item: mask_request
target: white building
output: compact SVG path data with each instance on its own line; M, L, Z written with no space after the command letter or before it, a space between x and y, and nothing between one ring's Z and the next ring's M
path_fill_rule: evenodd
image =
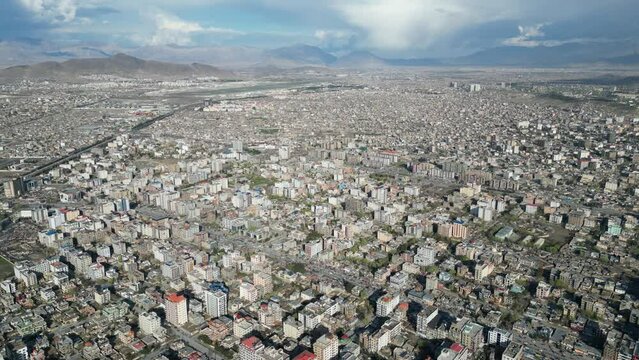
M227 314L227 294L220 290L214 291L205 291L205 303L207 314L215 318L223 316Z
M399 295L386 295L381 297L377 300L376 307L376 315L380 317L386 317L390 315L399 304L400 300Z
M161 321L160 317L154 312L145 312L140 314L138 319L139 323L140 329L144 334L149 335L156 335L162 333Z
M423 246L418 249L417 253L414 258L414 263L420 266L429 266L435 263L436 251L434 248L427 246Z
M323 334L313 345L313 351L316 356L317 360L330 360L336 358L338 354L339 342L337 337L333 334Z

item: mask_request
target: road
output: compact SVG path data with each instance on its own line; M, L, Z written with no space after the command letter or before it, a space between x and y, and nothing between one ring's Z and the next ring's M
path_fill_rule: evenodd
M224 356L218 353L210 346L203 343L196 337L186 331L186 330L167 324L167 327L171 334L183 341L196 350L206 355L211 359L218 360L227 360Z

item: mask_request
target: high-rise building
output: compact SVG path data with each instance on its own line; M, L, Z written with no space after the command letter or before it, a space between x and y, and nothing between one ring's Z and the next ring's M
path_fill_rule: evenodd
M432 307L426 307L418 313L416 327L417 332L421 334L425 334L428 329L428 324L432 321L438 316L439 312L438 308Z
M227 294L220 290L213 291L208 289L205 293L205 305L207 313L211 316L215 318L223 316L227 314Z
M167 321L172 324L178 326L185 324L188 320L187 304L187 300L184 296L175 294L171 294L166 297L165 305Z
M313 345L313 351L317 359L322 360L331 360L336 358L338 354L339 342L337 336L333 334L325 334L320 337Z

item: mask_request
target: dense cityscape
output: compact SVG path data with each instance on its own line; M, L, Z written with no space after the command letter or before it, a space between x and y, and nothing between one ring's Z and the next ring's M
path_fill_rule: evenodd
M296 72L230 81L199 79L162 81L104 77L86 78L79 82L21 80L0 85L0 228L0 328L1 358L10 359L398 359L464 360L469 359L635 359L639 354L639 304L637 300L639 245L637 239L639 180L637 85L591 83L598 73L523 70L473 71L397 69L382 71L336 71Z

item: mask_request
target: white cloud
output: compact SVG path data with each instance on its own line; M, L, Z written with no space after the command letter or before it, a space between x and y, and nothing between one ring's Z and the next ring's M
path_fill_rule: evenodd
M542 39L545 35L542 28L548 24L542 23L530 26L526 26L522 25L518 26L519 36L514 37L507 39L502 43L505 45L511 46L532 47L536 47L545 43Z
M54 23L72 22L75 18L78 5L75 0L19 0L20 4L26 9L40 19Z
M193 44L192 35L207 33L225 36L236 35L241 35L242 33L238 31L230 29L211 27L204 27L197 22L193 21L187 21L175 16L160 12L154 16L155 26L155 31L149 43L151 45L177 45L184 46Z
M345 48L351 45L354 41L357 35L354 31L350 30L321 29L320 29L315 31L314 36L319 42L320 46L333 50L337 50Z
M506 41L523 46L536 46L542 43L547 43L551 40L542 41L544 25L548 23L560 23L567 19L577 19L584 14L590 14L613 4L623 4L626 0L609 0L605 2L597 0L430 0L326 0L341 19L362 34L362 46L383 51L399 51L422 50L462 31L493 22L500 21L513 21L538 25L520 27L520 35Z
M385 50L404 50L412 47L425 48L437 39L469 26L505 18L510 15L513 7L502 6L506 0L489 1L463 0L448 0L444 1L432 0L369 0L343 1L335 0L333 6L342 16L346 22L362 30L366 35L366 45Z

